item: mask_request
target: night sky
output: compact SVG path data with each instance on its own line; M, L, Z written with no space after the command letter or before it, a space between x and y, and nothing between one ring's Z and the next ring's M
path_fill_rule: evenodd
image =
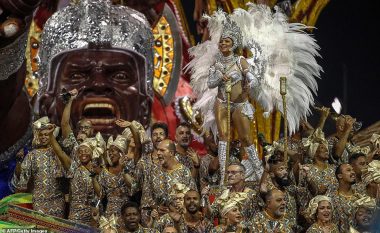
M325 71L319 83L319 92L317 100L329 107L335 96L339 98L343 103L344 108L343 111L357 118L358 120L363 121L363 126L368 126L380 120L380 57L380 48L378 35L380 26L378 16L378 6L374 6L377 1L332 0L322 12L317 22L317 30L314 31L318 43L321 47L321 54L324 58L319 62Z

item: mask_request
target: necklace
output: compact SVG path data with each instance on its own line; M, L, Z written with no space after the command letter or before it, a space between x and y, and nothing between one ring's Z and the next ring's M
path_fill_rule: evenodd
M221 73L225 74L228 71L234 66L237 61L238 57L233 54L230 55L226 57L222 55L220 56L219 60L223 65L223 72Z
M228 56L224 56L222 55L220 56L220 60L223 64L230 63L234 60L235 57L234 54L232 54Z
M351 200L354 196L353 194L346 194L342 193L339 191L338 190L338 195L339 195L347 199Z

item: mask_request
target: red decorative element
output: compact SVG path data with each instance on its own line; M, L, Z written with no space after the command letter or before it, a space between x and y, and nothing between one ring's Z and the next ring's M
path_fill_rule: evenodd
M152 117L154 121L158 121L166 123L168 125L169 133L169 138L173 140L175 139L175 133L177 125L180 123L175 113L175 108L173 103L167 106L166 107L155 95L152 110ZM178 84L174 99L177 99L177 97L188 96L192 96L192 91L190 86L188 82L181 76ZM203 144L195 140L194 139L190 146L195 149L196 149L199 154L203 155L207 153L205 148Z
M49 18L53 15L54 11L52 11L51 7L44 7L42 6L37 9L37 10L34 17L35 22L39 28L43 28L44 25Z
M33 210L33 204L31 203L21 203L16 205L18 205L18 206Z
M161 2L157 3L154 7L155 12L159 15L161 15L162 11L163 12L165 4L165 2Z

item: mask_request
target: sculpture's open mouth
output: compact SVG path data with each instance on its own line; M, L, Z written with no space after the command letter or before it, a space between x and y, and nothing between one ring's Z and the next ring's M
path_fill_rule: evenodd
M81 118L84 118L90 120L94 127L99 126L113 125L115 121L115 120L120 118L120 111L118 106L115 102L114 100L106 98L89 98L85 100L86 101L82 104L81 113Z

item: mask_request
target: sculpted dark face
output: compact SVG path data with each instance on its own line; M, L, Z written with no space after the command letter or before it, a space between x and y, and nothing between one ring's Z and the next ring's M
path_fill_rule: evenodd
M145 80L145 61L142 57L131 52L114 49L80 49L59 55L53 59L51 72L47 89L47 93L38 100L40 115L45 113L55 122L59 122L65 105L59 95L62 89L71 90L75 88L78 90L78 97L73 101L71 119L75 126L80 119L89 120L93 126L94 130L103 134L114 135L118 133L118 127L115 127L115 120L121 118L129 121L136 120L147 126L149 122L151 101L146 95L142 93L141 85L146 85Z

